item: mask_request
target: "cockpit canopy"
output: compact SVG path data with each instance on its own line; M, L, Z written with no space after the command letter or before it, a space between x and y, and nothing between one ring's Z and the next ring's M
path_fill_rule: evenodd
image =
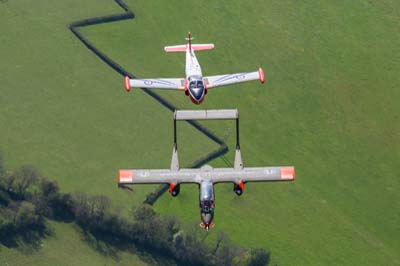
M204 86L201 77L194 76L189 78L189 85L188 87L191 95L198 101L203 97L204 93Z
M213 213L214 207L214 202L211 200L202 200L200 206L201 204L200 208L201 206L201 212L204 213Z

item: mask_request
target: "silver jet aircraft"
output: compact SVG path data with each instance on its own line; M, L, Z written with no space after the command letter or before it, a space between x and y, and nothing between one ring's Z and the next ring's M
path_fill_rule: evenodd
M241 153L239 143L238 118L238 114L237 110L186 110L182 111L175 111L174 120L174 144L170 169L139 169L119 170L118 181L118 185L135 184L169 184L169 191L172 196L176 197L180 191L180 184L185 183L198 183L200 191L199 203L201 216L201 227L208 231L213 226L213 222L215 206L215 198L213 186L217 183L230 182L234 184L233 189L236 194L240 196L244 190L244 185L246 182L269 181L293 181L295 178L295 170L294 166L263 167L243 167ZM178 154L176 140L176 120L195 120L207 119L236 119L237 141L233 168L214 168L208 165L199 168L183 169L179 167Z

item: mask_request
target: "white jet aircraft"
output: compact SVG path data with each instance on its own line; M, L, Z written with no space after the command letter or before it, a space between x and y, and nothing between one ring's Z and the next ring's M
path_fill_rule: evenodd
M200 65L195 55L194 51L214 49L214 44L191 44L192 39L189 31L186 45L167 46L163 49L167 52L186 52L186 78L167 78L145 79L130 79L127 75L125 78L125 89L129 92L132 87L143 88L151 88L177 90L182 90L188 96L194 104L199 104L203 101L208 89L215 87L222 86L259 79L261 83L264 83L265 79L263 71L261 67L256 72L249 72L203 77Z

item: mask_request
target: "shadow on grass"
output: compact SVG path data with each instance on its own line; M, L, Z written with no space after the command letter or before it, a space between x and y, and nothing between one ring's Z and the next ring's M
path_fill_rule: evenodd
M116 261L120 261L119 252L127 252L137 256L144 262L149 265L180 266L167 254L163 254L159 250L155 250L150 247L146 246L139 246L132 241L127 239L117 237L114 235L105 232L99 231L91 231L81 229L81 240L83 241L90 247L103 256L110 257Z
M13 248L17 250L26 254L30 254L37 251L41 248L42 244L42 240L50 236L54 235L54 232L49 228L45 225L40 226L30 227L22 230L18 230L10 229L0 232L0 244L8 248Z

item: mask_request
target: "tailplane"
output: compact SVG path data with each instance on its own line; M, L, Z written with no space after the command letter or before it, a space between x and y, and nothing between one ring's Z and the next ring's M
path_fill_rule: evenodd
M186 45L182 45L168 46L164 47L164 50L167 52L186 52L187 48L190 51L209 50L214 48L214 44L192 44L192 40L195 38L191 37L190 31L189 33L188 31L188 36L189 37L185 38L188 42Z
M187 46L188 45L176 45L174 46L168 46L164 47L165 52L186 52Z

